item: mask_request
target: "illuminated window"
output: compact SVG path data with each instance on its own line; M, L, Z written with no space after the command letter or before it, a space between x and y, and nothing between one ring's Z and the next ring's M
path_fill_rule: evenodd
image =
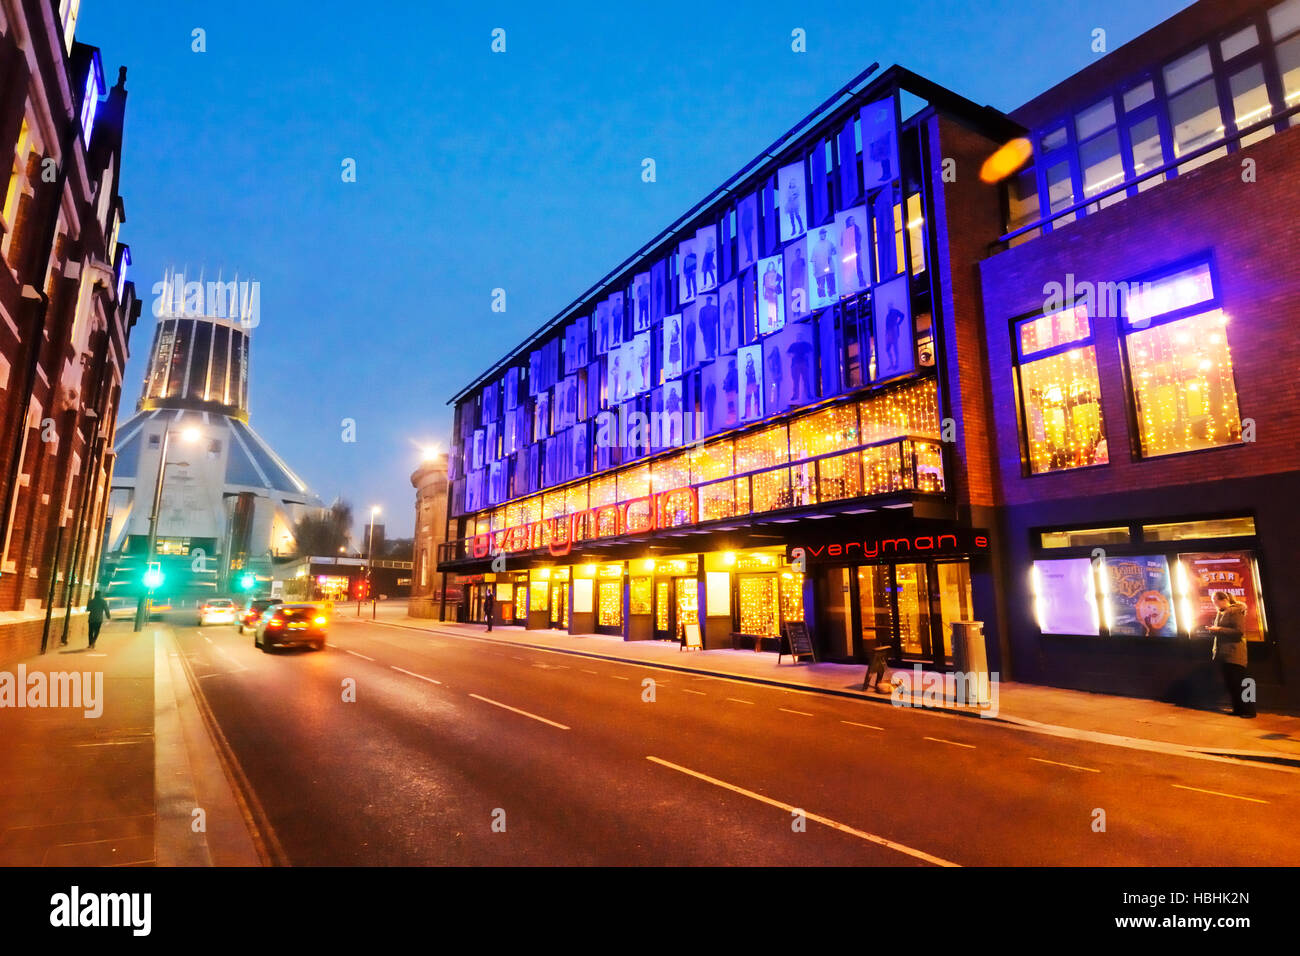
M1108 451L1101 412L1099 383L1090 322L1085 309L1080 306L1022 321L1016 325L1016 344L1020 358L1018 370L1026 455L1030 474L1108 463Z
M598 595L598 625L608 627L618 627L622 625L623 595L623 588L621 580L613 581L600 581Z
M1129 543L1131 536L1128 526L1099 528L1045 531L1040 534L1041 548L1057 548L1086 547Z
M1148 284L1140 296L1131 297L1125 331L1125 345L1142 454L1150 457L1235 444L1241 441L1241 427L1227 333L1228 318L1218 307L1188 315L1199 304L1214 306L1212 280L1207 263Z
M781 607L782 618L786 621L804 621L803 595L803 574L793 570L783 570L780 575Z
M859 444L857 409L851 404L837 406L815 414L802 417L791 422L789 435L791 460L797 461L831 453L837 450L854 447Z
M1175 158L1180 157L1223 138L1224 127L1208 48L1203 46L1164 67L1164 73ZM1180 166L1180 172L1186 172L1226 154L1226 147L1221 147Z
M1236 517L1153 524L1143 525L1143 538L1148 541L1166 541L1226 537L1239 537L1254 536L1256 532L1254 519L1250 517Z
M874 396L859 403L861 442L868 443L909 435L939 437L940 431L936 387L933 381L924 381Z

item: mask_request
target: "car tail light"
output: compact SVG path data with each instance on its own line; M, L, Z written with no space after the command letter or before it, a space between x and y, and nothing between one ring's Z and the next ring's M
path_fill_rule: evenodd
M324 616L319 616L314 619L314 623L319 625L323 625L327 623L327 618Z

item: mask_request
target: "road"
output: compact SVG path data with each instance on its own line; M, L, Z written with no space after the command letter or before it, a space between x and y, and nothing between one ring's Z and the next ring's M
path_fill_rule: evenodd
M296 865L1180 865L1249 866L1300 861L1300 797L1296 774L1262 766L1149 752L1037 734L1003 724L520 647L481 638L425 633L339 617L326 650L263 653L231 626L175 627L181 650L288 863Z

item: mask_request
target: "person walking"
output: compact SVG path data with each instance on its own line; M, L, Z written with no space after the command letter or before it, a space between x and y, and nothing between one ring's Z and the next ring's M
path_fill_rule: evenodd
M494 604L494 596L493 589L489 587L485 591L483 599L483 603L486 620L486 631L491 632L493 628Z
M1232 714L1250 719L1256 716L1254 693L1246 700L1245 686L1249 678L1247 671L1248 657L1244 631L1244 625L1247 608L1226 591L1216 591L1213 595L1214 604L1218 609L1213 624L1205 629L1214 637L1213 656L1220 664L1225 685L1232 702Z
M102 626L103 620L111 617L108 604L97 588L87 606L88 618L88 627L89 649L94 649Z

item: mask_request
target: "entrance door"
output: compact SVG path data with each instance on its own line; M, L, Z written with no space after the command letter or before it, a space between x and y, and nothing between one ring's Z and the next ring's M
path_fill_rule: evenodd
M894 566L897 609L898 635L901 655L906 658L918 658L928 661L934 660L931 625L931 602L927 566L923 564L898 564Z
M895 647L894 616L892 602L891 567L887 565L865 565L857 567L857 583L862 655L867 661L878 642Z
M552 582L550 589L550 623L553 628L568 629L568 582Z
M693 577L679 577L674 579L676 592L675 608L676 612L675 625L675 636L681 637L685 625L698 623L698 580Z
M974 614L969 561L939 563L935 565L941 620L940 624L945 662L952 665L952 622L973 620Z
M673 626L671 604L671 582L667 579L657 579L655 585L655 639L674 639L676 632Z
M853 637L853 625L851 579L852 568L844 567L832 567L827 569L825 580L826 596L826 630L827 644L826 655L829 660L849 661L854 660L856 655Z

